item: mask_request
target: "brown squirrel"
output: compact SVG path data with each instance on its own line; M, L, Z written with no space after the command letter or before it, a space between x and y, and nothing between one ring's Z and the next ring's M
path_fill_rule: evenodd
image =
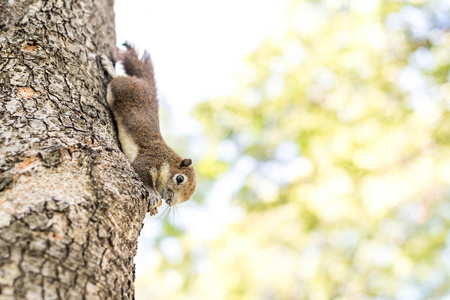
M109 84L107 90L107 102L114 116L118 129L118 134L122 149L125 154L130 161L143 182L149 193L150 199L150 215L157 214L157 209L162 203L161 197L170 206L184 202L190 199L196 189L196 178L191 159L184 159L174 152L165 142L160 132L157 94L152 63L149 55L146 51L141 59L138 58L137 50L125 42L126 51L119 53L125 72L129 76L118 76L109 58L104 53L101 57L102 66L113 79Z

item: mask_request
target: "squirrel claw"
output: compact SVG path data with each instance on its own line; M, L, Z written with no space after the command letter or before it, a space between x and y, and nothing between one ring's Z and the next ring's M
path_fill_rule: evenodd
M154 215L158 214L158 212L157 207L150 207L149 212L150 212L150 216L154 216Z

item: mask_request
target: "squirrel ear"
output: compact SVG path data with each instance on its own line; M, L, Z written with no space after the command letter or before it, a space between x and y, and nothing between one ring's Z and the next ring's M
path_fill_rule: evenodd
M192 160L190 159L183 159L181 162L180 167L188 167L192 164Z

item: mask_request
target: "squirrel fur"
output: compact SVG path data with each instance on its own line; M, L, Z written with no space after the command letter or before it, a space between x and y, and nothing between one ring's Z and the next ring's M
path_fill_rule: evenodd
M130 161L146 187L150 196L150 211L152 215L157 213L157 207L161 205L163 198L169 207L189 200L196 188L196 178L191 159L184 159L172 150L165 142L160 131L157 94L152 63L149 54L145 52L143 58L139 60L136 50L128 44L124 44L127 50L120 54L125 72L128 76L118 76L109 58L105 55L101 55L101 61L104 68L113 79L109 84L107 90L107 101L117 123L119 139L124 153Z

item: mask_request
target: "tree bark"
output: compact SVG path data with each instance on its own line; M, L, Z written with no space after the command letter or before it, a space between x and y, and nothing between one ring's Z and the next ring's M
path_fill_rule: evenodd
M0 0L0 246L0 299L134 299L134 258L137 246L137 240L148 205L147 192L119 147L113 121L106 103L107 76L100 64L99 53L111 54L115 48L114 17L112 0L28 0L22 1Z

